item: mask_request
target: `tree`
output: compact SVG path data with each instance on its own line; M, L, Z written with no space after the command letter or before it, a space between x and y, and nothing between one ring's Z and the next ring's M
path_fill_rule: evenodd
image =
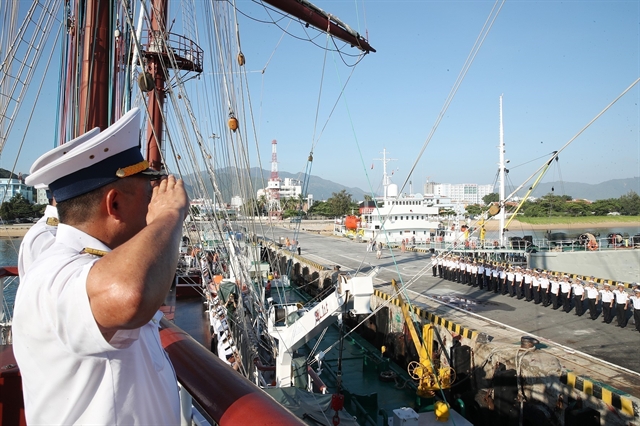
M640 215L640 196L633 191L631 191L625 195L621 196L619 200L620 210L621 215L630 215L634 216L636 215Z
M611 199L597 200L591 204L590 209L593 214L597 216L604 216L612 212L619 212L621 209L618 199L609 198Z
M482 198L483 202L488 205L489 204L500 201L499 198L499 194L497 193L492 193L486 195Z
M5 220L12 220L18 218L24 218L31 217L42 209L42 205L33 205L19 193L11 197L11 200L3 202L0 206L0 217Z
M364 194L364 201L371 201L373 200L372 196L368 194Z
M309 208L308 214L313 215L317 215L325 217L329 217L333 215L331 214L330 210L330 207L328 203L323 201L316 201L316 203L315 201L310 209Z
M466 205L466 210L467 216L476 216L481 214L482 212L482 207L477 204L471 204L467 206Z
M332 216L341 216L349 214L354 210L358 209L357 203L353 202L351 194L347 193L345 188L338 193L332 193L332 197L328 198L327 201Z

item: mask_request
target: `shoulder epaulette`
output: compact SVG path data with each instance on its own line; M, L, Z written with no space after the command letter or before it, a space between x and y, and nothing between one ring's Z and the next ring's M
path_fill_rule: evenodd
M46 225L51 226L57 227L59 223L59 219L54 217L48 217L46 221Z
M107 251L100 250L91 248L83 248L83 250L81 252L82 255L84 253L100 257L102 257L107 254Z

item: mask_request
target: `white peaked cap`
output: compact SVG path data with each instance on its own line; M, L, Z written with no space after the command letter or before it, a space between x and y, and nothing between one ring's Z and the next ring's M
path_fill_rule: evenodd
M143 158L139 148L140 109L133 108L105 130L85 139L80 143L76 143L76 147L54 158L46 164L41 164L39 168L25 180L26 184L34 186L40 185L48 186L58 202L64 201L92 191L122 178L140 173L158 176L159 172L148 169L148 164ZM50 151L45 156L53 155Z
M97 135L101 131L97 127L90 130L82 135L51 150L40 156L32 165L29 172L30 175L36 172L45 166L60 158L76 147ZM34 185L36 189L47 188L47 186L43 184Z

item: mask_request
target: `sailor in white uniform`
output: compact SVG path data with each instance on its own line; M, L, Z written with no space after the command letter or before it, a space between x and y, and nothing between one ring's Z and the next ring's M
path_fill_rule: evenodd
M19 277L22 280L26 271L33 261L41 253L47 249L54 243L58 222L58 215L55 203L46 185L36 185L36 189L47 189L47 192L50 204L46 208L43 217L34 224L25 235L20 246L18 260ZM85 142L99 133L99 129L95 128L81 136L62 145L44 154L35 161L31 167L29 174L31 175L35 173L43 167L60 158L75 147Z
M627 311L629 303L629 297L628 293L624 290L624 284L620 282L617 289L613 291L615 298L617 323L616 326L622 328L626 327L627 321Z
M14 353L21 370L27 424L175 425L180 423L178 389L174 370L160 343L158 328L162 313L158 310L170 288L177 264L182 225L188 210L189 202L182 182L171 176L152 186L150 180L159 173L149 170L139 151L139 109L133 109L108 128L27 178L27 185L48 185L56 199L60 221L55 243L38 257L27 270L16 295L13 326Z
M635 325L636 331L640 332L640 287L636 286L634 289L634 294L630 298L633 305L633 314Z

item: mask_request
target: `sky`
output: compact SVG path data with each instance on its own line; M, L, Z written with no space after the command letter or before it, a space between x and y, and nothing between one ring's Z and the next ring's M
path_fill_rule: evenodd
M310 151L314 158L310 173L346 186L381 193L383 148L393 160L388 165L394 184L411 180L413 192L421 192L423 182L492 184L496 181L499 137L499 97L503 95L504 141L511 185L519 185L640 76L640 1L509 1L505 2L420 159L420 153L494 5L494 1L314 1L317 6L337 16L366 37L377 52L365 56L353 67L358 58L325 51L326 37L285 18L269 24L276 15L254 1L238 0L240 37L247 62L248 78L262 168L271 169L271 140L278 140L278 170L294 173L305 172ZM542 181L597 183L640 175L640 88L638 84L564 150ZM15 171L26 171L38 155L51 148L56 109L50 108L57 92L55 72L50 72L41 98L49 101L36 112L29 137L31 145L20 153ZM0 167L12 169L15 155L13 139L0 158ZM344 54L357 55L358 51L337 42ZM256 154L251 165L259 166ZM15 129L27 124L23 118Z

